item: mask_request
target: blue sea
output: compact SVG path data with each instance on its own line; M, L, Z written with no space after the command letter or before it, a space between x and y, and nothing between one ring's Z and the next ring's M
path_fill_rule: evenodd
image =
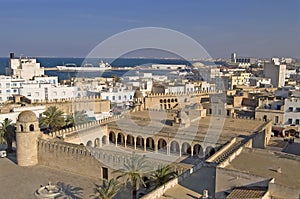
M181 64L190 65L193 63L185 60L173 59L159 59L137 58L129 58L107 59L103 58L102 61L110 63L114 67L126 67L145 66L149 66L152 64ZM86 72L79 74L80 73L69 72L49 71L45 71L45 74L49 76L58 76L59 81L69 79L73 77L79 77L77 76L88 77L110 77L113 75L120 77L126 74L131 73L136 71L120 70L109 70L111 71L99 72ZM74 63L78 66L82 66L86 62L95 66L99 63L100 59L96 59L91 58L87 60L83 58L48 58L44 57L40 58L36 57L37 61L42 65L40 66L46 68L51 67L55 67L58 65L62 65L70 63ZM0 75L5 75L5 69L8 65L9 58L0 58ZM162 75L164 74L159 74Z

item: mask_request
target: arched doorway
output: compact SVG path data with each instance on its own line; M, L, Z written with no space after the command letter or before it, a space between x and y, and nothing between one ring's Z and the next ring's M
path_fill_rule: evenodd
M194 155L200 157L200 158L203 157L204 153L203 155L203 149L201 145L199 144L195 144L193 147L193 151Z
M180 153L180 149L179 144L178 142L174 140L174 141L171 142L170 147L170 153L175 154L179 154Z
M144 149L144 139L140 136L138 136L136 140L136 148Z
M158 140L158 152L165 153L167 153L167 142L163 139L162 138Z
M92 143L93 145L92 141L89 140L86 145L88 147L92 147Z
M207 158L211 156L215 153L215 149L213 147L209 146L207 148L206 146L205 153L205 157Z
M94 147L100 147L100 139L98 138L96 138L94 142Z
M189 143L185 142L182 144L182 148L181 151L182 155L191 155L191 145Z
M102 138L102 144L107 144L107 136L105 134Z
M114 144L116 143L116 136L114 132L112 130L109 134L109 141Z
M126 146L132 148L134 148L134 137L131 135L127 135Z
M146 146L147 150L152 151L156 150L155 149L155 144L153 138L149 137L146 139Z
M122 133L118 133L117 141L118 145L126 146L125 145L125 137Z

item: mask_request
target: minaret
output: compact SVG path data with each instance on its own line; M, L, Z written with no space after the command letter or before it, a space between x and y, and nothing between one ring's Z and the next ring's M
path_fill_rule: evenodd
M38 164L38 151L37 142L38 138L41 134L37 117L36 116L32 111L24 111L19 114L19 115L17 119L16 126L16 132L17 154L17 164L20 166L33 166L37 164Z

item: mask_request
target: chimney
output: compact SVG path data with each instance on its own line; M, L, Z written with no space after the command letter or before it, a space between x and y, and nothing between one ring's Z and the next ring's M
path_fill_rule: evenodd
M203 190L203 192L202 199L208 199L209 198L208 194L208 190Z
M14 59L15 57L14 58L14 53L12 51L10 54L10 59Z

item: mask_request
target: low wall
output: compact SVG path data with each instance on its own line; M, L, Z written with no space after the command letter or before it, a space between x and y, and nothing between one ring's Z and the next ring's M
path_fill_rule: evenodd
M214 162L216 158L217 158L222 154L228 149L236 142L236 138L233 138L232 140L223 147L210 157L205 161L210 162Z
M292 189L288 187L274 183L269 183L269 191L271 196L275 196L279 198L297 199L299 199L300 197L300 190Z

